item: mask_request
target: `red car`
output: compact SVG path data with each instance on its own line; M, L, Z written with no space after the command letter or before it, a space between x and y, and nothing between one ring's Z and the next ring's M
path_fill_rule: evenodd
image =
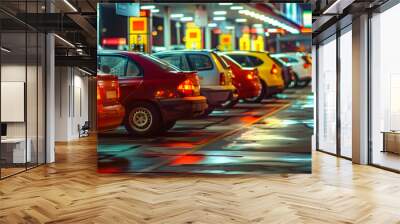
M233 80L233 85L236 87L238 95L238 100L231 103L234 104L240 99L253 98L259 96L261 93L262 88L260 80L258 76L258 72L257 68L245 68L232 59L228 56L223 54L219 54L223 59L231 68L234 75Z
M101 132L102 131L113 129L121 125L124 117L125 112L124 107L120 104L119 99L119 88L118 77L113 75L103 74L98 74L97 77L97 130Z
M105 73L109 73L118 76L121 93L120 99L126 110L126 114L124 120L124 124L129 133L134 135L145 136L153 135L172 128L177 120L192 118L203 114L207 107L206 98L200 95L200 89L199 80L196 72L185 72L157 58L144 54L136 52L114 51L103 51L98 53L98 68Z

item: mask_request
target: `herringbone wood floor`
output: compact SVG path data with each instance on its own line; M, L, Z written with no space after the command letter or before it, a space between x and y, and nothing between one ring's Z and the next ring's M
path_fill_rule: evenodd
M186 223L366 223L376 224L400 223L400 175L368 166L353 165L348 161L317 152L313 156L313 175L220 176L210 175L158 175L113 174L109 175L96 173L96 146L94 137L83 141L67 144L59 144L57 148L57 163L40 167L22 174L0 181L0 223L169 223L173 224Z

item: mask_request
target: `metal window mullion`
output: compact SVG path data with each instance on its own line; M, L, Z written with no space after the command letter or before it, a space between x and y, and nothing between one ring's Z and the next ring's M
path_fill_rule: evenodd
M341 110L340 106L341 100L341 91L340 87L341 81L341 62L340 53L341 55L340 48L340 40L341 32L339 27L337 27L336 36L336 152L337 156L341 157Z

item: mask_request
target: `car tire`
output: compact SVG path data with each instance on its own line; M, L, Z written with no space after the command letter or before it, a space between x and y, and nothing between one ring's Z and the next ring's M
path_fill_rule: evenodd
M144 137L151 136L157 134L162 130L161 126L162 120L161 114L158 108L154 105L150 103L144 102L133 103L129 108L125 117L124 122L125 127L130 134L136 136L140 136Z
M293 88L300 87L300 81L298 76L297 73L293 73L294 78L293 83Z
M201 117L206 117L212 113L214 111L215 107L209 105L207 109L206 109L202 115L199 116Z
M163 126L163 130L166 131L171 130L169 129L173 128L176 123L176 121L168 121L170 122L166 122Z
M262 86L260 94L258 96L251 98L245 98L244 101L248 103L260 103L266 96L268 87L267 86L265 82L261 80L261 86Z
M238 97L235 98L237 99L231 99L234 97L231 95L230 99L222 104L221 103L221 108L227 109L232 107L236 105L239 101ZM237 94L236 92L235 94Z

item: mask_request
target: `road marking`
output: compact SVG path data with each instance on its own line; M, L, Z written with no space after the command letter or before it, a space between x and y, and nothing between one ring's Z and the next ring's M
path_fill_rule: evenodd
M251 122L247 123L243 125L239 128L229 131L218 136L212 139L206 143L197 146L192 149L182 153L183 154L179 154L179 156L183 156L191 154L217 141L234 134L240 131L241 130L251 126L252 125L269 116L271 116L287 108L292 105L292 102L289 103L275 110L271 111L264 115L258 118ZM136 172L141 173L154 172L153 170L161 167L174 161L178 156L174 156L170 159L167 159L159 163L143 169Z

